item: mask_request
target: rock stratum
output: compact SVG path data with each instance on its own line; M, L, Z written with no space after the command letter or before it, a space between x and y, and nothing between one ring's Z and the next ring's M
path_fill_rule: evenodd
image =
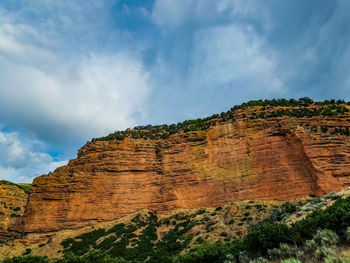
M350 184L350 117L347 113L330 116L295 117L287 116L278 116L267 118L252 118L262 107L251 107L237 110L234 119L218 120L207 129L194 131L180 131L164 139L145 139L128 137L122 140L96 140L88 143L79 150L76 159L70 160L68 164L47 175L40 176L34 180L23 219L24 233L46 232L83 227L97 222L113 220L143 209L154 211L161 211L182 208L215 207L234 201L251 199L270 200L286 200L299 198L311 194L319 195L334 191L338 191Z
M14 238L20 237L23 230L22 219L25 208L27 202L28 194L19 186L10 182L1 180L0 183L0 241L5 241Z

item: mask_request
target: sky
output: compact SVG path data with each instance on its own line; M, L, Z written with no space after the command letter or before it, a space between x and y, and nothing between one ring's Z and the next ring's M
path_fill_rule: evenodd
M103 136L115 131L138 125L172 123L222 112L237 104L254 99L289 98L311 97L315 100L338 98L350 101L350 1L342 0L164 0L0 0L0 178L19 183L30 182L36 177L54 170L76 156L76 151L92 138Z

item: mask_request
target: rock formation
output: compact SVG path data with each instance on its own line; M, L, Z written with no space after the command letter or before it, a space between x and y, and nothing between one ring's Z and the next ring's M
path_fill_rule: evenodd
M19 237L23 229L22 218L27 200L28 195L24 190L17 185L6 181L0 181L0 241L4 241L10 238Z
M320 116L297 118L284 116L265 119L252 119L241 113L235 120L219 121L208 129L189 132L178 132L165 139L134 139L130 137L121 140L95 141L88 143L78 151L78 157L50 174L39 177L34 180L23 221L25 233L54 231L67 228L79 228L96 222L112 220L145 208L157 211L168 210L176 208L191 208L219 206L235 200L253 199L282 200L297 198L311 194L321 194L339 190L350 183L350 136L340 133L335 129L350 127L350 116Z

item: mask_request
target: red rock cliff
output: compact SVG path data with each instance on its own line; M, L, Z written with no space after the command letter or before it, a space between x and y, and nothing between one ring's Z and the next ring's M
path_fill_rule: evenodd
M68 165L58 168L54 173L35 178L24 218L24 232L44 232L67 228L78 228L99 221L112 220L144 208L156 210L218 206L231 201L246 199L288 199L301 197L311 193L320 194L339 190L350 183L350 136L329 132L335 127L350 127L350 117L323 117L301 118L282 117L265 120L241 119L219 123L204 131L177 133L164 140L136 139L127 138L121 141L95 141L84 146L78 153L78 157L70 161ZM321 131L322 126L329 126L329 131Z
M17 185L6 181L0 181L0 243L7 240L12 238L16 238L20 236L22 231L23 231L22 218L27 200L28 195L24 190Z

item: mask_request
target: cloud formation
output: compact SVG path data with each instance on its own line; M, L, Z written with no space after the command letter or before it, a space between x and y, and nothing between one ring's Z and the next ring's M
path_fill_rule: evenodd
M20 139L28 134L33 138L37 138L46 144L46 148L63 153L61 159L74 156L78 145L94 137L102 136L117 129L123 129L135 125L137 116L143 116L147 110L146 102L148 98L148 75L143 66L131 52L105 52L91 48L79 41L68 40L75 34L87 32L86 39L96 41L99 34L97 28L89 27L86 23L96 9L82 10L77 4L54 4L50 1L38 1L33 3L39 9L34 11L27 6L20 8L17 12L9 13L0 8L0 124L17 133L2 133L4 146L1 151L1 162L0 177L17 181L34 177L62 163L54 161L50 154L31 151L31 147L21 147ZM42 9L56 11L58 15L44 18L45 26L23 19L26 15L30 16ZM66 40L78 51L76 52L62 50L62 45L67 46ZM59 33L60 28L65 34Z
M62 143L66 140L82 138L87 140L92 135L99 136L117 128L125 128L134 124L133 114L145 112L144 102L147 98L148 88L147 81L148 77L141 64L126 54L114 54L109 56L91 52L78 60L57 54L46 46L48 40L33 28L26 25L5 23L0 26L0 77L2 81L0 85L1 96L0 100L1 120L12 127L24 128L49 142ZM42 42L45 46L38 48L33 42ZM27 38L33 40L28 43Z
M151 63L153 72L157 72L157 77L153 78L155 85L164 87L161 91L156 89L155 96L159 98L154 105L158 108L169 108L165 117L177 120L179 115L189 117L204 116L212 112L224 110L235 104L252 99L261 98L310 96L316 99L335 98L350 99L348 75L342 68L349 67L349 34L350 22L346 15L350 10L350 4L346 1L262 1L244 1L222 0L215 1L199 0L180 1L156 0L151 13L152 20L160 32L161 40L155 44L157 48L150 48L147 58ZM164 104L160 99L164 97L170 97ZM175 114L171 108L182 108ZM157 115L157 119L164 119L162 115Z
M15 132L3 133L5 132L0 132L0 169L1 179L19 182L31 182L33 178L67 163L67 161L58 161L48 154L40 151L43 147L42 142L32 139L23 141L19 138L19 134Z
M56 163L74 157L76 151L86 140L139 124L177 122L185 119L201 117L226 110L232 106L251 99L307 96L317 99L339 98L350 100L350 78L348 72L350 57L350 3L346 0L279 1L235 0L190 0L186 1L158 0L133 1L121 0L110 1L104 0L86 2L82 0L66 1L36 0L5 0L0 3L0 123L2 133L8 140L12 136L23 152L16 162L13 158L15 146L4 146L1 151L0 176L16 180L25 174L35 174L46 169L37 169L39 161L47 168ZM41 142L38 148L25 142L30 139Z

